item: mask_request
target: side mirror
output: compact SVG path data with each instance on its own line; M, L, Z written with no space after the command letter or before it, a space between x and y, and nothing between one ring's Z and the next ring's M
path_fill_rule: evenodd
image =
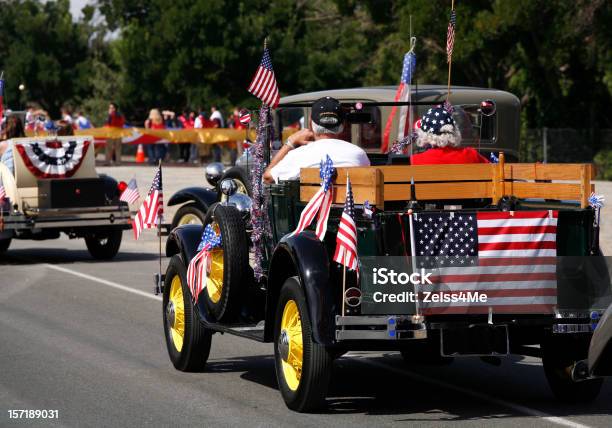
M205 175L206 179L212 186L216 186L223 174L224 169L223 164L218 162L214 162L207 165L205 169Z

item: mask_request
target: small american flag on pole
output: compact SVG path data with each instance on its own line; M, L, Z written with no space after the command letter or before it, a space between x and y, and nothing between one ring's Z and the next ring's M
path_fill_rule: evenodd
M132 226L133 228L135 239L138 239L143 230L153 228L161 222L163 218L163 202L162 179L162 170L160 164L153 180L152 185L147 196L140 207L135 217L134 217Z
M485 302L423 303L423 314L450 314L487 313L490 307L495 313L552 313L557 302L556 254L557 211L516 211L508 212L417 213L413 215L414 253L417 257L417 267L430 269L433 273L430 279L433 283L427 291L439 292L453 296L469 293L479 292L487 297Z
M209 223L205 228L198 248L198 252L189 263L187 271L187 282L194 301L197 302L200 293L205 288L208 272L209 259L211 254L211 250L217 247L221 246L221 236L216 233Z
M336 241L336 248L333 260L351 270L357 270L358 265L357 246L357 232L355 220L354 199L350 180L347 176L346 199L344 209L339 223Z
M447 33L447 43L446 47L447 53L447 61L449 64L452 60L452 57L455 37L456 13L454 9L451 12Z
M268 49L264 46L264 53L261 62L253 79L247 90L260 99L264 103L273 108L277 108L280 98L276 78L272 67L272 63Z
M5 199L6 195L5 189L3 185L1 183L0 185L0 202L1 202Z
M132 204L137 201L140 197L139 191L137 185L136 179L132 178L129 182L126 189L123 192L120 197L120 200Z
M310 225L315 216L318 214L316 229L316 234L319 240L323 241L327 228L327 223L332 203L333 186L331 185L331 181L334 171L332 159L327 155L326 159L321 161L320 169L321 187L315 194L302 211L297 227L292 234L292 236L301 232Z

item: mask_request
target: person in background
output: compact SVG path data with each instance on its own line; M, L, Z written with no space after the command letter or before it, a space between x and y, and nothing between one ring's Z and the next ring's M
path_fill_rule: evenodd
M106 164L109 165L113 162L113 154L115 164L120 165L121 163L122 141L121 137L117 138L107 139L106 148ZM113 102L110 102L108 110L108 117L106 123L106 127L117 128L123 128L125 124L125 120L123 115L119 111L117 104Z
M241 108L237 106L236 108L235 106L228 122L228 126L237 130L246 130L248 126L243 124L240 121L240 114ZM236 158L241 156L243 151L243 145L242 141L236 141L236 148L232 149L232 164L235 164ZM246 131L245 132L245 140L246 138Z
M193 163L197 163L200 157L207 158L210 156L211 149L211 145L207 144L192 144L192 150L191 155ZM217 127L217 122L208 119L205 115L204 111L200 108L199 110L200 112L195 119L194 124L194 129L213 128Z
M73 119L70 110L66 107L62 107L60 111L61 113L61 119L69 124L71 124L73 123Z
M212 105L210 109L211 113L210 120L216 124L216 128L225 128L225 122L223 116L216 106ZM212 156L214 162L221 162L222 156L222 147L218 144L214 144L212 147Z
M19 117L15 116L9 116L6 120L3 132L2 131L0 146L0 162L4 164L11 172L14 176L15 170L14 170L13 147L12 141L4 141L14 138L21 138L25 137L25 131L23 123Z
M179 115L178 121L180 122L183 129L194 129L195 112L191 112L187 109L184 109L183 114ZM180 143L179 146L179 162L189 162L190 158L190 153L192 144L188 143Z
M479 154L478 151L470 147L460 147L461 139L461 133L451 114L441 106L436 106L428 110L423 116L420 121L421 125L417 130L417 139L416 144L420 147L426 147L427 151L417 154L413 154L411 158L411 164L415 165L434 164L456 164L489 163L488 159Z
M178 120L174 111L166 110L162 111L163 118L166 129L174 130L182 128L182 123ZM169 143L162 144L164 150L164 154L163 159L168 161L170 152L169 149Z
M76 123L77 129L88 129L92 128L92 125L90 121L84 114L82 111L78 111L77 116L75 123Z
M147 144L145 151L146 151L149 164L154 165L164 158L165 154L164 148L162 144ZM145 128L150 129L166 129L164 121L159 109L154 108L150 110L148 118L145 122Z
M56 127L56 135L59 136L73 136L74 134L74 129L71 123L68 122L64 120L61 120L57 122Z

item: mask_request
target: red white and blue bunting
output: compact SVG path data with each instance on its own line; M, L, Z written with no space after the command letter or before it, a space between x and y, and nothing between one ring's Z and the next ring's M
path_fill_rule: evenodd
M45 137L41 138L34 138L14 140L14 145L21 158L30 172L40 178L61 178L70 177L77 172L84 158L91 143L90 138L74 137Z

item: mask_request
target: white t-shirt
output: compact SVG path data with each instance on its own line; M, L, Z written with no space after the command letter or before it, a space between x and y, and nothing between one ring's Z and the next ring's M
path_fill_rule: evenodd
M286 156L276 165L269 171L275 182L282 180L290 180L300 178L300 168L319 167L321 160L325 159L328 154L332 160L335 167L361 166L369 166L370 162L364 150L354 144L338 139L320 139L299 147L288 152Z
M210 120L213 120L218 119L220 122L220 127L225 127L224 119L220 111L216 110L210 114Z

